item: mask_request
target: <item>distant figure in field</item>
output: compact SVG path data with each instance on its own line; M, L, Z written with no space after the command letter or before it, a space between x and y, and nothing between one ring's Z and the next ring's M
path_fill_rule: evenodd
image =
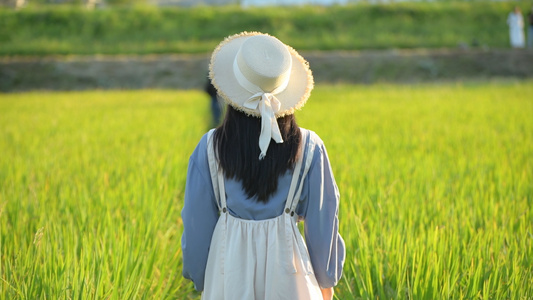
M210 97L210 102L212 117L212 126L215 127L219 125L221 117L221 106L218 100L217 91L215 87L212 84L209 77L205 86L205 91Z
M528 48L533 48L533 6L532 6L530 11L528 14L528 24L529 22L528 29L528 43L527 41Z
M524 27L524 23L522 14L520 9L517 5L513 11L508 14L507 23L509 27L510 43L512 48L524 48L525 46Z

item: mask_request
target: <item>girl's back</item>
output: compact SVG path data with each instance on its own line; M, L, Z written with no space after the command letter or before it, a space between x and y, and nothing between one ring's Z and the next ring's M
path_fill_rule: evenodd
M294 110L302 107L310 94L313 82L307 63L296 51L270 36L257 33L242 33L225 39L214 51L210 67L210 77L220 96L229 104L223 125L204 136L190 158L182 217L184 226L182 240L184 276L192 280L205 299L321 299L323 295L331 299L333 288L341 277L345 254L344 243L338 232L339 195L324 144L315 133L298 127L294 118ZM306 240L302 238L296 225L299 220L304 221Z

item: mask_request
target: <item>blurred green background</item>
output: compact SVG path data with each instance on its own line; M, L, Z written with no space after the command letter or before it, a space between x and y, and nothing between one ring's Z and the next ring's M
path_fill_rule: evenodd
M319 50L338 50L436 48L509 48L507 16L515 5L520 6L525 15L531 8L531 1L448 1L373 3L361 2L327 6L242 7L238 5L220 6L199 5L190 7L178 6L162 7L139 0L110 0L92 9L86 8L86 3L72 1L54 5L50 0L31 0L19 10L6 6L0 9L0 56L27 55L86 54L143 54L166 53L208 53L226 36L243 31L258 31L270 33L300 51Z

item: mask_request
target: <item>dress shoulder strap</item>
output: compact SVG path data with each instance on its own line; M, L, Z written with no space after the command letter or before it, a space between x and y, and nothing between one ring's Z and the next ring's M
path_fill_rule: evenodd
M307 143L305 143L306 137L306 133L302 132L302 141L304 141L299 146L299 156L293 171L293 175L292 177L290 186L285 207L285 212L289 212L290 210L290 205L291 199L293 199L296 191L297 185L298 180L302 165L304 149L305 149L304 145Z
M284 211L293 215L299 202L304 182L310 167L314 154L315 145L315 141L311 137L310 131L301 128L302 137L301 150L301 154L294 171L288 196ZM302 161L305 154L306 158L305 162ZM301 170L303 165L303 171Z
M211 179L213 189L217 205L220 211L226 204L222 205L220 197L219 182L219 168L217 160L215 156L214 150L213 139L214 129L211 129L207 135L207 147L208 161Z

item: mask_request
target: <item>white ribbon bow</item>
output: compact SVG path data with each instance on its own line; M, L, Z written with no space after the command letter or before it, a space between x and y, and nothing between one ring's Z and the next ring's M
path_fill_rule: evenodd
M259 158L261 161L265 156L272 138L277 143L283 143L283 141L279 127L276 118L275 114L279 111L281 104L277 98L271 93L260 92L253 95L244 103L244 107L251 109L258 109L261 115L261 131L259 139L259 146L261 150Z
M289 82L290 77L288 75L286 78L280 85L270 92L265 92L259 87L248 80L242 73L239 67L236 58L234 61L233 68L234 74L241 87L254 94L244 102L243 106L250 109L258 109L261 115L261 131L259 139L259 144L261 152L259 158L261 161L265 156L272 138L277 143L283 143L283 141L275 114L280 110L281 104L275 95L285 90Z

